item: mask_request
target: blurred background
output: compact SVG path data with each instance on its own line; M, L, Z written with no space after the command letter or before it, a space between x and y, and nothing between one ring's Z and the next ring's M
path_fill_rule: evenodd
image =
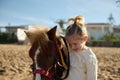
M99 65L98 76L98 80L119 80L120 78L120 66L119 68L120 62L120 32L120 0L58 0L7 0L0 0L0 80L32 80L32 72L30 68L31 60L28 55L28 52L30 47L29 42L25 35L24 30L29 30L33 29L32 25L36 25L40 27L47 27L51 28L57 25L57 30L59 33L64 35L67 25L68 27L67 20L70 18L72 18L78 15L84 16L85 20L85 24L87 28L89 37L87 44L90 48L91 47L96 54L98 59Z

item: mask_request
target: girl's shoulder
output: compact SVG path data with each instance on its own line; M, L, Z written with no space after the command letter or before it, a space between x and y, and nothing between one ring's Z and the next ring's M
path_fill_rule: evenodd
M95 54L89 47L88 49L83 51L82 56L84 57L85 61L93 61L93 60L97 61L97 59Z

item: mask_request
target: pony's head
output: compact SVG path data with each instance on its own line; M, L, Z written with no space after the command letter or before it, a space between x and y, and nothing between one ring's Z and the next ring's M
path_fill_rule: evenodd
M46 30L42 29L43 30L39 29L32 31L25 31L26 34L30 41L31 45L31 47L29 51L29 54L33 61L33 64L35 68L34 67L34 72L35 80L52 80L54 79L54 75L57 74L59 75L60 78L62 76L62 72L64 69L65 68L61 65L61 67L59 67L61 71L61 72L56 69L58 69L57 67L58 65L62 64L60 60L62 60L63 57L64 59L66 55L64 53L64 55L60 54L62 53L61 50L63 50L64 45L62 39L56 35L56 32L57 26L54 27L48 30L44 29ZM59 58L59 56L60 56L62 55L62 58Z

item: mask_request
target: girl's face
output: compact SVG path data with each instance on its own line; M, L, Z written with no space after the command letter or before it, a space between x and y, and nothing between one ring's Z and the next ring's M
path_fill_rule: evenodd
M82 50L85 45L85 40L83 38L85 37L82 37L78 36L80 35L74 34L70 36L66 36L66 40L68 41L70 47L73 51L77 51Z

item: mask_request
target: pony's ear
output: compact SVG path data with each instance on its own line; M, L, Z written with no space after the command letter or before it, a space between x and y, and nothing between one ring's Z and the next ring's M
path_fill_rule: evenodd
M47 32L47 33L49 37L50 40L55 40L56 36L56 34L57 26L56 26L52 28Z
M24 31L27 37L30 38L31 35L32 37L32 33L30 31L26 30Z
M27 30L24 31L31 44L32 44L34 40L33 41L34 38L32 37L34 37L32 32Z

